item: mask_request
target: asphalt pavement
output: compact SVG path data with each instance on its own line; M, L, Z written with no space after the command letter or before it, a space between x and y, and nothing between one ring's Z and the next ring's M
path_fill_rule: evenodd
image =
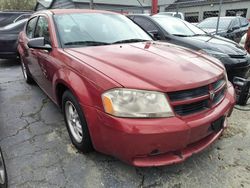
M162 167L146 168L136 168L123 163L113 157L107 156L97 152L93 152L85 155L77 151L71 144L61 112L46 96L37 85L28 85L24 82L21 71L20 64L15 61L0 60L0 142L8 171L9 187L26 188L60 188L93 188L106 187L110 188L122 187L126 188L141 187L158 187L181 188L212 187L229 188L250 187L250 112L246 112L234 110L232 117L228 119L229 121L229 126L220 139L210 147L204 151L191 157L186 161L180 164Z

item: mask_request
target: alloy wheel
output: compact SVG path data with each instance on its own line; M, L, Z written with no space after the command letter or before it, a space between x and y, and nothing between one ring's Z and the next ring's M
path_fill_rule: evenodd
M0 152L0 184L3 184L1 185L5 184L6 175L5 172L4 162L2 158L2 154Z
M74 105L69 101L68 100L65 104L65 108L66 120L68 124L70 131L72 135L76 141L76 142L81 143L83 138L83 134L82 127L80 120L79 115Z

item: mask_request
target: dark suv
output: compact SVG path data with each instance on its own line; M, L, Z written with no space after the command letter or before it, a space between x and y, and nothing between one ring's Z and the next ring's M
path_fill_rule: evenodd
M14 11L2 11L4 12L0 12L0 27L3 27L12 23L14 23L22 19L26 19L30 17L32 13L33 12L25 11L18 12Z
M219 23L219 25L217 35L230 39L238 43L242 37L246 32L249 26L249 22L246 18L240 17L221 17ZM219 17L212 17L204 20L198 24L196 26L200 28L208 33L212 34L216 34L216 29L218 18Z
M160 15L151 16L143 15L128 15L128 17L157 39L178 45L186 47L199 52L207 54L214 57L218 59L225 65L227 72L229 81L232 81L234 76L245 77L250 69L250 57L247 53L245 49L241 47L236 43L228 39L215 35L208 34L194 25L187 22L181 19L170 16Z

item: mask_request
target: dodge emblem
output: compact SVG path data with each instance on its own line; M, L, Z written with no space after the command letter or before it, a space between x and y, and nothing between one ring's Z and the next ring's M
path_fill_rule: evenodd
M212 99L212 102L215 96L215 92L213 91L209 91L209 96L211 101Z

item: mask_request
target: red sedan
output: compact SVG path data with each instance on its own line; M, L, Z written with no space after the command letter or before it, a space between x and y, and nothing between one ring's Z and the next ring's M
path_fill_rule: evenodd
M69 135L75 147L84 152L88 152L93 148L98 151L111 155L135 166L156 166L172 164L183 161L188 157L206 148L220 136L227 124L226 118L231 114L235 101L234 89L227 79L224 67L218 60L203 54L181 47L166 43L154 42L151 37L138 26L123 15L104 11L80 10L49 10L35 13L28 21L24 31L20 33L18 49L20 56L24 77L28 83L35 81L41 88L63 111Z

